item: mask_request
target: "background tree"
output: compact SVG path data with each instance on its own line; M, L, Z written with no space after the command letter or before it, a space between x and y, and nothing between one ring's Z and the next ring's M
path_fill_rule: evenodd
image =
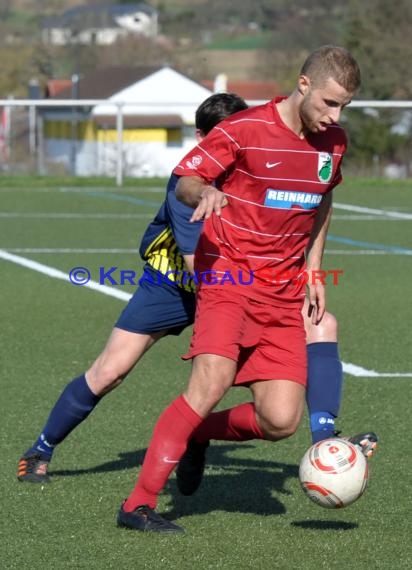
M3 20L7 18L10 12L12 2L10 1L12 0L0 0L0 19Z
M69 77L73 72L86 73L92 69L111 65L162 64L167 63L197 80L210 79L223 70L218 68L225 57L230 69L244 70L247 58L238 54L234 48L240 45L242 36L256 38L255 46L260 46L257 57L250 57L251 64L244 73L251 79L273 79L278 84L280 92L289 93L294 87L301 64L309 52L320 45L330 43L342 45L350 49L360 63L363 81L359 99L412 99L412 74L409 69L412 58L412 43L409 38L412 21L412 1L362 0L257 0L246 2L235 0L148 0L159 12L160 35L156 40L130 36L110 46L76 46L75 42L63 47L41 45L40 38L42 19L47 16L60 15L69 8L79 4L81 0L0 0L0 56L2 60L2 73L0 77L0 95L27 96L27 82L34 77L43 83L50 77ZM393 161L408 165L412 139L410 122L405 119L407 113L391 111L366 112L349 109L347 126L351 140L350 163L358 167ZM228 49L220 51L217 58L208 57L211 48L222 45ZM107 0L82 0L85 4L107 4Z
M345 15L343 41L357 59L362 71L362 80L361 99L412 99L412 75L410 71L410 63L412 56L412 43L408 40L412 24L412 3L408 0L398 0L395 4L384 0L365 0L361 2L350 0ZM353 163L373 161L381 167L390 162L403 164L408 172L410 168L410 157L406 149L411 147L412 133L410 124L404 111L381 110L368 114L359 114L357 120L349 120L348 127L353 144L351 152Z
M412 99L412 75L410 69L410 63L412 59L412 43L409 38L412 27L412 2L408 0L397 0L397 2L387 2L387 0L362 0L362 2L351 0L346 11L346 21L344 27L343 41L359 61L363 73L362 93L365 98L382 99Z

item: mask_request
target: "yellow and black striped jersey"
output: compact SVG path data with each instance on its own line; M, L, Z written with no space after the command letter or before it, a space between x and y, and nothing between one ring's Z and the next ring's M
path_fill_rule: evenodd
M188 275L188 269L184 261L183 254L194 254L202 227L202 222L189 223L193 212L191 208L176 199L175 190L178 179L177 175L172 175L169 180L166 191L166 197L154 219L145 231L140 246L140 255L151 267L163 275L167 275L167 279L186 290L196 292L196 281L191 278L179 279L183 274Z

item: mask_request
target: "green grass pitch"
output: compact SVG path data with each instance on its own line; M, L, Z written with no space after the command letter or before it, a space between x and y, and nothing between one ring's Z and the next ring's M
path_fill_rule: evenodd
M410 403L412 399L411 304L412 260L412 183L348 179L335 195L336 206L325 257L324 269L343 270L336 287L327 281L328 307L339 319L342 361L361 368L359 375L346 374L339 429L349 434L366 429L375 429L382 439L376 457L370 462L370 484L363 498L345 510L329 511L312 504L301 492L297 476L299 460L310 443L307 416L294 437L281 442L214 443L210 449L205 480L197 494L190 498L179 497L173 476L160 499L159 511L177 519L187 530L185 537L144 535L117 528L114 521L120 504L132 488L157 415L184 387L191 366L178 358L187 348L190 332L163 340L148 353L123 386L103 400L87 421L59 447L51 465L53 484L43 487L16 481L17 460L38 434L54 401L68 381L86 368L102 348L125 302L48 276L0 257L1 460L0 477L2 490L0 567L9 570L89 569L266 570L375 569L404 570L412 568L411 529L412 511L411 458L409 436ZM76 266L86 266L97 281L100 266L139 270L141 264L136 251L141 234L162 199L164 181L129 181L122 190L98 180L82 181L13 178L0 177L0 250L66 272ZM248 399L248 390L232 390L221 405L225 407ZM116 287L130 293L133 286Z

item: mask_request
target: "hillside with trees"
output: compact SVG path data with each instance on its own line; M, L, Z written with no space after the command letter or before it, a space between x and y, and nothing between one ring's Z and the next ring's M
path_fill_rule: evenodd
M253 66L247 62L247 76L258 78L272 77L288 91L304 54L317 46L326 43L335 43L349 47L360 60L364 78L362 93L364 97L385 98L412 98L412 76L409 72L409 54L412 50L409 34L412 23L412 3L408 0L391 3L384 0L313 0L258 0L239 2L235 0L152 0L147 2L159 11L160 36L154 41L148 42L141 38L131 36L108 49L86 46L79 50L70 45L58 50L41 43L42 22L47 17L60 15L65 10L79 4L79 0L0 0L0 52L4 68L0 78L0 94L22 95L28 79L35 76L41 79L64 76L74 71L86 72L114 61L124 64L158 63L162 61L176 65L186 71L190 68L197 78L211 77L218 71L230 72L230 69L216 69L216 58L210 57L212 69L208 69L208 51L219 51L224 65L237 58L236 51L257 51ZM83 4L108 4L107 0L85 0ZM236 73L242 74L241 65L235 64ZM126 4L127 0L120 0L117 4Z
M79 0L1 0L0 5L0 54L2 62L2 73L0 77L0 97L26 97L28 82L34 78L42 85L50 78L70 77L73 72L82 73L113 65L168 64L198 80L211 79L222 72L234 79L274 79L284 93L292 89L301 63L308 52L321 44L332 43L347 46L358 59L362 69L363 83L359 99L412 99L412 75L408 69L412 50L409 34L412 24L412 1L403 0L393 3L382 0L297 0L243 0L152 0L147 3L156 8L159 14L159 35L153 39L136 36L128 36L107 47L69 45L60 47L43 44L41 38L42 21L47 17L60 15L65 10L79 4ZM400 129L392 128L399 123L399 114L388 112L367 116L361 112L351 111L350 131L355 141L354 150L366 164L383 154L393 160L402 160L411 142L410 126ZM85 0L82 4L108 4L107 0Z

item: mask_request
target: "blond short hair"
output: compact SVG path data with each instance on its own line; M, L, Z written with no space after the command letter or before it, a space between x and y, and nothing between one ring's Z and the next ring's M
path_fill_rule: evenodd
M331 78L350 93L354 93L359 90L361 82L361 76L359 67L355 59L348 50L342 47L330 45L326 45L317 49L311 53L302 66L300 74L308 77L313 85L317 87L321 86L326 82L328 78Z

